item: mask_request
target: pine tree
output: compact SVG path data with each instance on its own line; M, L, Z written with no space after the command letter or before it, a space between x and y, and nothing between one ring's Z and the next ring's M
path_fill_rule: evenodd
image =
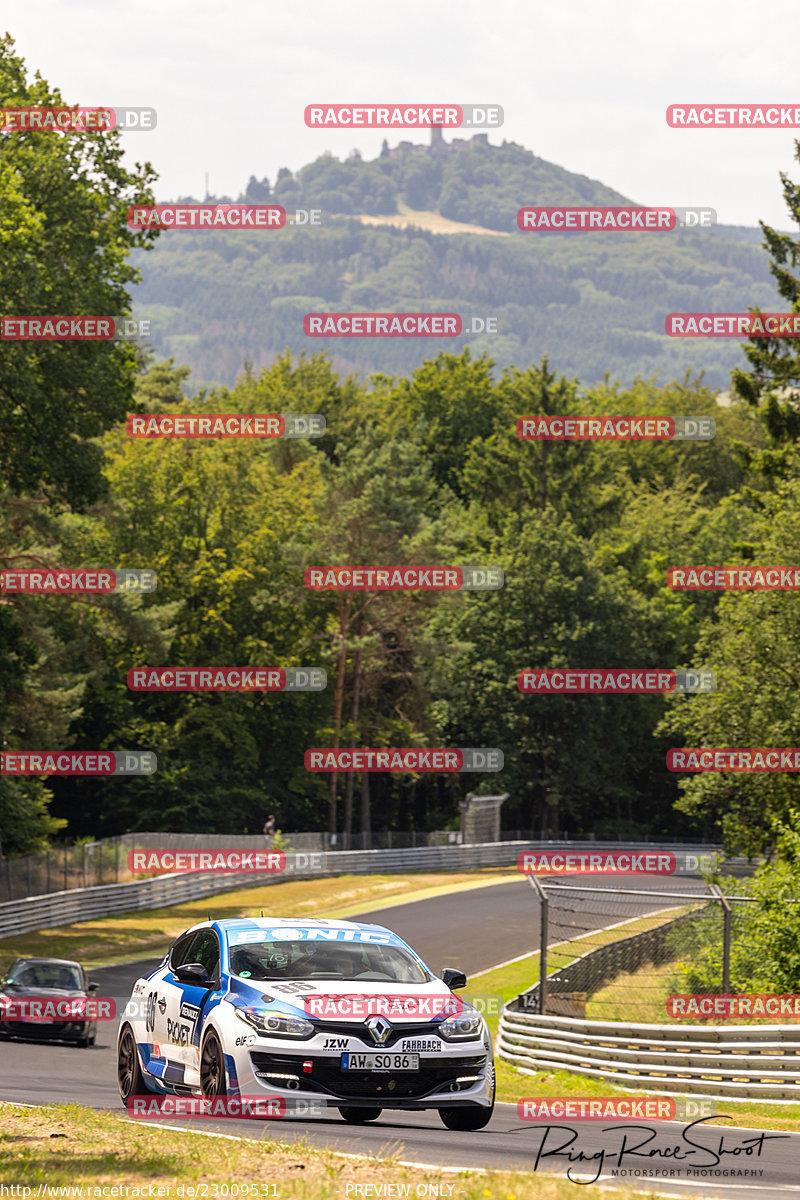
M795 444L800 438L800 345L792 338L753 336L743 350L751 370L735 369L731 375L733 391L759 412L774 446L751 457L753 466L772 476L782 476L793 472L796 462ZM797 273L800 262L800 239L780 233L762 221L760 225L764 235L763 246L771 255L770 271L776 280L779 294L789 305L792 312L800 314L800 278ZM800 226L800 186L781 173L784 197L792 221ZM795 142L795 157L800 163L800 140Z

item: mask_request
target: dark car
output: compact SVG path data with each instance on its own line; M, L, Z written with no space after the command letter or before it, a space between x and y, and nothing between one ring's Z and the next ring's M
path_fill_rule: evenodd
M83 968L77 962L52 958L17 958L11 965L4 977L0 977L0 1036L41 1040L71 1041L82 1047L94 1045L96 1037L96 1021L85 1016L81 1019L60 1019L46 1014L63 1007L58 1001L86 999L98 990L99 984L88 982ZM22 1019L7 1019L7 1004L33 999L45 1002L39 1010L46 1015Z

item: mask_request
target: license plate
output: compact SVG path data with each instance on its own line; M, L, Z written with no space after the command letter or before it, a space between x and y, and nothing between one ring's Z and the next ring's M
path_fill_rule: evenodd
M341 1059L342 1070L393 1071L419 1071L419 1054L387 1053L343 1053Z

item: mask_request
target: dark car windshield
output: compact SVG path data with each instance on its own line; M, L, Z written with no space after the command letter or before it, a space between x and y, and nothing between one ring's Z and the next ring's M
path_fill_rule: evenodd
M397 946L353 943L280 940L267 940L230 947L230 970L241 978L255 981L293 979L327 979L349 981L355 980L412 984L425 984L431 977L407 950Z
M26 988L34 988L74 990L83 990L84 984L80 968L71 964L22 962L14 965L7 979L7 983Z

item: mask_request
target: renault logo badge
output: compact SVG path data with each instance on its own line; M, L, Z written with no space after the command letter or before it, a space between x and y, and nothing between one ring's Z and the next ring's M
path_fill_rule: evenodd
M392 1028L391 1024L382 1017L376 1016L366 1021L366 1026L370 1031L376 1044L384 1044L389 1036Z

